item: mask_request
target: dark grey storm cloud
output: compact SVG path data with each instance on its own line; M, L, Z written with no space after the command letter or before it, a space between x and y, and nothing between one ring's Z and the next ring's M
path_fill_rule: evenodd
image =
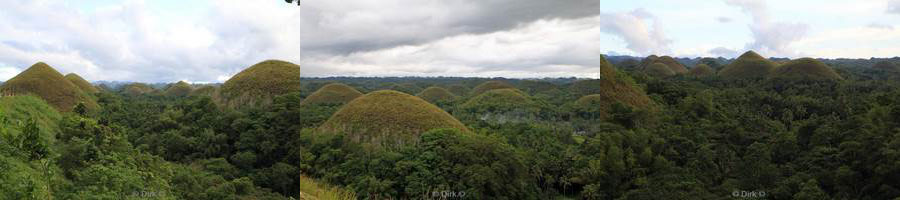
M414 45L445 37L462 34L478 34L510 29L522 24L526 24L541 19L561 18L566 19L582 18L599 14L599 0L464 0L430 1L386 0L379 3L365 3L372 1L360 0L348 0L350 1L321 2L307 4L290 20L297 20L302 29L301 34L308 39L303 46L304 51L311 51L344 54L360 51L366 51L404 45ZM366 6L346 6L362 4Z

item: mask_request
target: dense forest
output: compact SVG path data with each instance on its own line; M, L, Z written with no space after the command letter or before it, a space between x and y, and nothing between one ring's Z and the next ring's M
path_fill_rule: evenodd
M599 79L558 78L528 79L436 77L359 77L299 78L300 67L287 62L270 60L250 67L222 84L141 84L92 84L73 74L64 76L45 63L39 63L3 84L0 92L0 199L512 199L897 199L900 195L900 70L896 59L865 60L767 59L751 51L736 59L695 59L689 62L669 56L600 60Z

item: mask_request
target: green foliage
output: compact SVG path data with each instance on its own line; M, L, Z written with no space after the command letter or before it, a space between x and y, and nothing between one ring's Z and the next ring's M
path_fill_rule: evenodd
M59 111L64 112L71 111L78 102L84 102L91 110L97 110L98 106L95 101L91 98L77 86L68 80L61 74L50 66L42 62L38 62L23 72L10 79L0 87L0 94L33 95L40 97Z

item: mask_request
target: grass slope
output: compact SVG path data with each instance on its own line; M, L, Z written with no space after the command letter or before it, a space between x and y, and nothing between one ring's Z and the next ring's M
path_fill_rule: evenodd
M332 83L322 87L313 93L301 102L300 105L318 105L322 104L331 105L344 104L351 101L356 98L362 96L363 94L357 90L347 85L340 83Z
M352 191L348 191L338 187L330 186L329 185L320 183L311 178L306 177L301 175L299 181L300 199L302 200L306 199L313 200L348 200L357 199L356 195Z
M240 72L232 77L224 83L220 91L222 96L227 102L229 106L235 107L247 105L264 104L270 103L275 96L300 91L300 68L298 65L288 62L276 60L267 60L256 64Z
M718 74L724 78L735 79L762 78L769 75L775 67L775 64L771 61L761 56L753 51L747 51L735 60L723 68Z
M502 89L498 89L490 90L470 99L465 103L461 105L462 109L477 113L490 112L497 112L501 113L506 112L514 112L535 113L540 112L542 107L523 92L514 88L506 88Z
M777 79L800 80L841 80L843 78L825 64L817 60L810 58L799 58L791 61L775 69L771 77Z
M457 97L446 89L439 87L433 86L427 88L418 94L415 95L431 103L448 102L453 100Z
M28 95L24 95L20 96L12 96L0 97L0 114L2 114L9 120L13 122L21 122L23 123L30 119L34 119L40 129L41 137L50 141L54 140L56 133L58 130L58 123L62 116L61 114L39 97ZM17 126L12 126L11 132L16 134L21 133Z
M328 119L319 129L328 132L346 132L352 139L371 141L387 137L398 137L406 139L415 139L421 133L438 128L453 128L468 132L467 128L455 118L443 110L418 97L396 91L386 90L379 90L355 99L345 105Z
M65 78L81 89L81 90L90 94L98 93L100 91L99 90L87 81L78 75L74 73L70 73L66 75L65 74Z
M5 94L25 95L32 94L41 98L60 111L67 112L72 110L77 103L84 102L88 109L93 110L99 109L97 103L74 84L68 80L61 74L50 66L42 62L38 62L26 70L7 81L4 85L0 86L0 93Z

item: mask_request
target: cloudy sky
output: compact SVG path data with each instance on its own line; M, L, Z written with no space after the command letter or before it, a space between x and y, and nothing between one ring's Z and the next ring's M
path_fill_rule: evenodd
M76 72L89 80L168 82L183 80L194 82L221 82L248 66L266 59L282 59L301 65L301 76L483 76L528 77L595 76L599 55L606 47L599 41L608 41L609 31L604 25L607 15L617 15L618 9L602 10L600 0L306 0L300 7L290 5L281 0L126 0L63 1L58 0L2 0L0 4L0 81L8 79L38 61L44 61L64 73ZM613 48L626 54L630 51Z
M733 57L747 50L754 50L768 57L868 58L900 56L900 0L788 0L784 1L768 0L679 0L675 1L653 0L631 0L627 1L601 0L600 13L600 26L604 36L600 42L603 53L645 56L653 54L664 54L684 57L707 56Z

